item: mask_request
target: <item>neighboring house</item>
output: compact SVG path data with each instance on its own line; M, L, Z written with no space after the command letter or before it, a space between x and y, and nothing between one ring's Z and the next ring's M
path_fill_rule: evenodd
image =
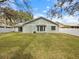
M0 23L0 33L5 32L13 32L14 30L15 29L11 26L10 26L3 24L1 25Z
M79 25L77 24L75 25L69 25L70 28L79 29Z
M64 24L63 24L59 22L55 22L60 25L58 26L61 28L68 28L75 29L79 29L79 24L77 23L76 25L76 23Z
M19 32L28 33L49 33L58 32L59 30L59 25L56 23L48 19L41 17L38 18L30 21L28 21L24 23L20 23L15 25L15 32Z
M68 28L75 29L79 29L79 24L73 24L75 23L71 24L67 24L62 28Z

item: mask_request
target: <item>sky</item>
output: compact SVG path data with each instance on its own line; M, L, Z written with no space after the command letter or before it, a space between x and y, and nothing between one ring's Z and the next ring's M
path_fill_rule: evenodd
M46 17L46 13L52 6L53 8L53 6L56 2L56 0L30 0L30 3L29 3L32 7L32 12L34 16L34 18L40 17L41 16ZM57 21L65 23L79 23L78 20L79 17L77 16L73 16L75 17L71 16L65 15L64 14L63 19L54 18L51 20L56 21ZM16 10L24 10L25 11L26 10L26 6L23 4L22 0L16 0L16 2L19 6L14 5L16 4L10 3L9 3L11 8L15 9ZM67 5L66 3L65 6ZM11 1L12 1L13 0L11 0Z
M50 9L53 5L55 1L53 0L54 1L50 0L31 0L31 4L33 8L34 12L34 13L39 14L45 14L47 10L48 12L49 9L49 7Z

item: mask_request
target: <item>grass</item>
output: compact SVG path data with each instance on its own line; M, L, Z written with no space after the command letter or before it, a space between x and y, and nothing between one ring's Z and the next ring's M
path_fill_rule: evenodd
M55 33L51 34L32 34L16 33L1 33L0 36L0 59L79 59L79 38L78 36L74 36L66 34Z

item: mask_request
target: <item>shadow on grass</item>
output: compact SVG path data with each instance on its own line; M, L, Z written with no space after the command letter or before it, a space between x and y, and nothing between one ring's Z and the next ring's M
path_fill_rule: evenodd
M31 53L23 54L20 53L22 52L17 52L19 53L15 53L14 55L5 54L7 55L0 56L0 59L33 59L33 57Z
M18 53L16 54L12 57L10 58L13 59L33 59L33 55L32 57L31 53L25 54Z

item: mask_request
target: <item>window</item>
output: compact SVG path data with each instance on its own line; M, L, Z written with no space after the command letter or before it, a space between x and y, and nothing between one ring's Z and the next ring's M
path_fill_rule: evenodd
M51 26L51 30L56 30L56 26Z
M39 26L37 26L37 31L39 31Z
M45 31L45 27L47 26L43 25L37 25L37 31Z

